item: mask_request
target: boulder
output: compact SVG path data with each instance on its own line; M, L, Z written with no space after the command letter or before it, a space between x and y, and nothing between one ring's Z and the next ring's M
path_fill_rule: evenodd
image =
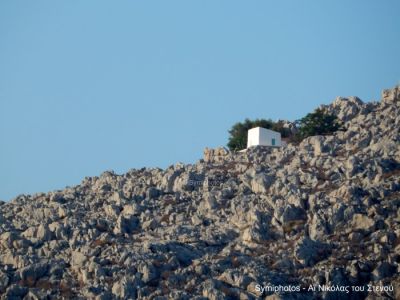
M204 151L204 155L203 155L205 163L206 162L220 162L224 160L229 154L229 152L226 148L222 147L220 147L215 149L205 148Z
M161 182L160 189L165 192L168 193L173 192L174 185L176 178L184 171L181 169L174 169L170 168L165 174L162 179Z
M371 218L366 215L358 213L356 214L354 214L352 219L351 222L351 228L354 230L358 230L373 231L375 228L375 221Z
M263 194L267 193L270 187L274 182L275 181L274 177L264 174L260 173L254 176L251 181L251 188L254 193L259 193Z
M0 293L3 293L7 287L10 281L8 276L5 272L4 274L0 269Z
M120 215L117 220L116 224L114 228L114 233L117 234L126 234L124 233L130 234L134 232L139 226L139 218L135 216L131 215L126 216Z
M387 89L383 90L382 95L382 102L384 103L391 104L394 102L400 101L400 86L397 86L392 89Z
M49 229L47 225L40 224L38 227L34 226L30 227L23 232L22 235L23 236L30 240L34 242L35 241L43 242L51 240L53 236L52 232Z
M133 280L129 278L125 277L123 277L123 278L115 282L112 287L112 293L116 299L137 299L136 294L137 294L136 290L136 286Z
M144 283L148 283L158 278L159 274L158 270L157 269L153 264L149 262L146 262L139 265L138 270L142 275L142 278L141 278Z
M280 222L284 225L286 225L294 221L305 221L307 217L306 213L304 209L298 206L291 205L287 205L283 210L283 211L279 218Z
M378 281L391 276L396 272L396 267L393 265L387 262L382 262L377 265L377 267L372 271L373 279L376 281Z
M44 276L45 276L49 268L49 264L45 262L41 262L43 263L38 263L29 265L19 270L21 280L25 280L32 281L34 282Z
M326 258L330 254L330 249L328 245L321 242L312 240L306 237L302 237L296 244L295 251L295 256L299 262L306 266L313 266L320 261Z
M335 114L338 118L340 120L344 122L347 122L354 118L363 108L364 104L362 100L357 97L337 97L333 102L331 106L330 112Z
M81 267L88 261L88 257L81 252L79 251L72 251L71 256L71 265L74 266Z

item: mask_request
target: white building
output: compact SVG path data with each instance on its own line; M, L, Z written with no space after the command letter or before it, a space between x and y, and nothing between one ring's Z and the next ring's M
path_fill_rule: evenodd
M249 130L248 131L247 149L248 147L260 145L263 146L271 146L280 147L282 146L281 135L279 132L277 132L267 129L261 127L257 127Z

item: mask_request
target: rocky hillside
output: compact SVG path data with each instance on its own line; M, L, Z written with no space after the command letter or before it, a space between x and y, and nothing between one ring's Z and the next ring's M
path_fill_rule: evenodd
M380 102L364 103L356 97L338 98L326 108L337 115L345 123L346 131L330 136L311 136L297 146L291 145L284 148L257 147L243 153L231 153L224 149L206 149L203 159L192 165L177 164L166 169L135 169L121 175L106 171L98 177L86 177L81 184L59 191L20 196L8 203L0 203L0 299L281 299L400 299L400 87L384 91Z

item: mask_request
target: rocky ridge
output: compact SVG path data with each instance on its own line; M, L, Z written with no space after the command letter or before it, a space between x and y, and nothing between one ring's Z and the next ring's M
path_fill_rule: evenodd
M338 98L331 104L324 107L338 116L347 129L330 136L315 136L307 138L298 145L289 145L283 148L256 147L242 153L232 153L223 148L205 150L203 159L191 165L177 164L165 169L151 168L135 169L119 176L110 170L97 177L87 177L79 185L58 191L19 196L10 202L0 202L0 299L303 299L400 299L400 87L383 91L381 102L364 103L356 97ZM350 292L307 291L275 293L258 288L265 285L308 287L312 284L346 286L392 286L394 291Z

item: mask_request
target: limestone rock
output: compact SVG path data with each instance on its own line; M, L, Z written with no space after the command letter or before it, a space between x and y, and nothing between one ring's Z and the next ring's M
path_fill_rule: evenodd
M6 274L1 271L0 272L0 293L4 292L8 285L10 280L9 281L9 276L8 278L7 274Z
M391 104L392 102L399 101L400 99L400 86L396 86L395 88L391 89L385 89L382 93L382 99L384 103L386 103Z
M296 257L300 262L306 266L312 266L314 265L329 255L329 248L326 244L306 238L301 238L298 242L295 249L295 253Z
M136 286L134 285L134 281L133 281L128 278L124 277L119 281L115 282L113 286L112 287L112 292L114 296L118 299L136 299Z
M353 227L356 231L358 229L365 230L369 231L374 230L375 226L375 221L367 216L362 214L354 214L353 218L352 219L352 229Z
M271 176L270 176L263 174L256 174L254 178L251 181L251 188L254 193L267 193L267 192L269 188L273 183L274 182L274 178Z
M122 234L126 233L130 234L131 233L138 228L139 224L139 220L136 216L130 215L126 217L122 215L120 215L117 220L116 225L114 229L114 233L117 234Z
M22 280L31 280L35 281L40 278L44 276L47 272L50 266L46 263L36 263L38 264L33 264L23 268L20 271L20 276Z

